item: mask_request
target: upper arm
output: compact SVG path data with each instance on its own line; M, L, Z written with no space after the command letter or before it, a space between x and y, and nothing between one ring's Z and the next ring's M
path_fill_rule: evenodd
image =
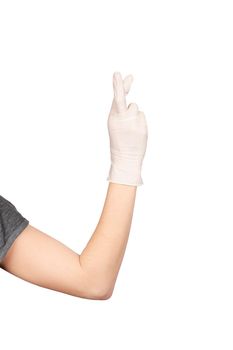
M40 286L76 296L92 298L91 283L80 264L79 254L78 254L66 246L64 244L29 224L16 239L3 260L0 266L7 271L27 281Z

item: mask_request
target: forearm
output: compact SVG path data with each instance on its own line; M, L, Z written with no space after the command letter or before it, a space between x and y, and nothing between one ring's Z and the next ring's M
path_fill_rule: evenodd
M80 256L80 263L84 271L88 274L95 285L112 292L125 251L130 231L136 195L137 186L123 185L115 183L109 182L106 197L101 215L99 221L93 234Z

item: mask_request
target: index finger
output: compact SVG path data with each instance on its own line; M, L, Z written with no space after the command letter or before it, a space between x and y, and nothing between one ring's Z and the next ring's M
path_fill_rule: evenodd
M122 112L126 110L127 108L125 93L125 91L123 81L120 72L115 72L113 78L114 97L116 105L117 110L118 112Z

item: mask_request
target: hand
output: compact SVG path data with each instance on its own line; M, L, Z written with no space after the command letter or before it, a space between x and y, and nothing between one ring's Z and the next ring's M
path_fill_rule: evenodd
M143 184L141 173L142 164L146 150L148 134L148 129L144 113L138 110L138 107L136 103L131 103L127 108L126 99L126 95L129 91L133 79L132 75L127 76L123 81L120 72L115 72L113 76L113 83L114 97L108 119L108 129L110 141L111 165L107 181L123 184L138 186Z

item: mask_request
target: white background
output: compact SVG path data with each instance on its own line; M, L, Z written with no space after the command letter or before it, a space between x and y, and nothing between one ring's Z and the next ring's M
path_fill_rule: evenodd
M233 204L232 167L233 67L232 35L233 31L231 1L145 1L24 1L0 1L0 193L16 205L17 209L36 227L58 239L80 254L95 228L105 199L110 160L107 118L112 100L112 75L115 70L135 77L127 102L136 102L146 115L149 131L147 148L142 173L144 185L138 188L133 221L128 244L112 298L105 301L85 300L42 288L26 282L0 269L0 313L1 347L5 349L117 349L204 349L233 349L233 290L232 283L233 265L232 214Z

